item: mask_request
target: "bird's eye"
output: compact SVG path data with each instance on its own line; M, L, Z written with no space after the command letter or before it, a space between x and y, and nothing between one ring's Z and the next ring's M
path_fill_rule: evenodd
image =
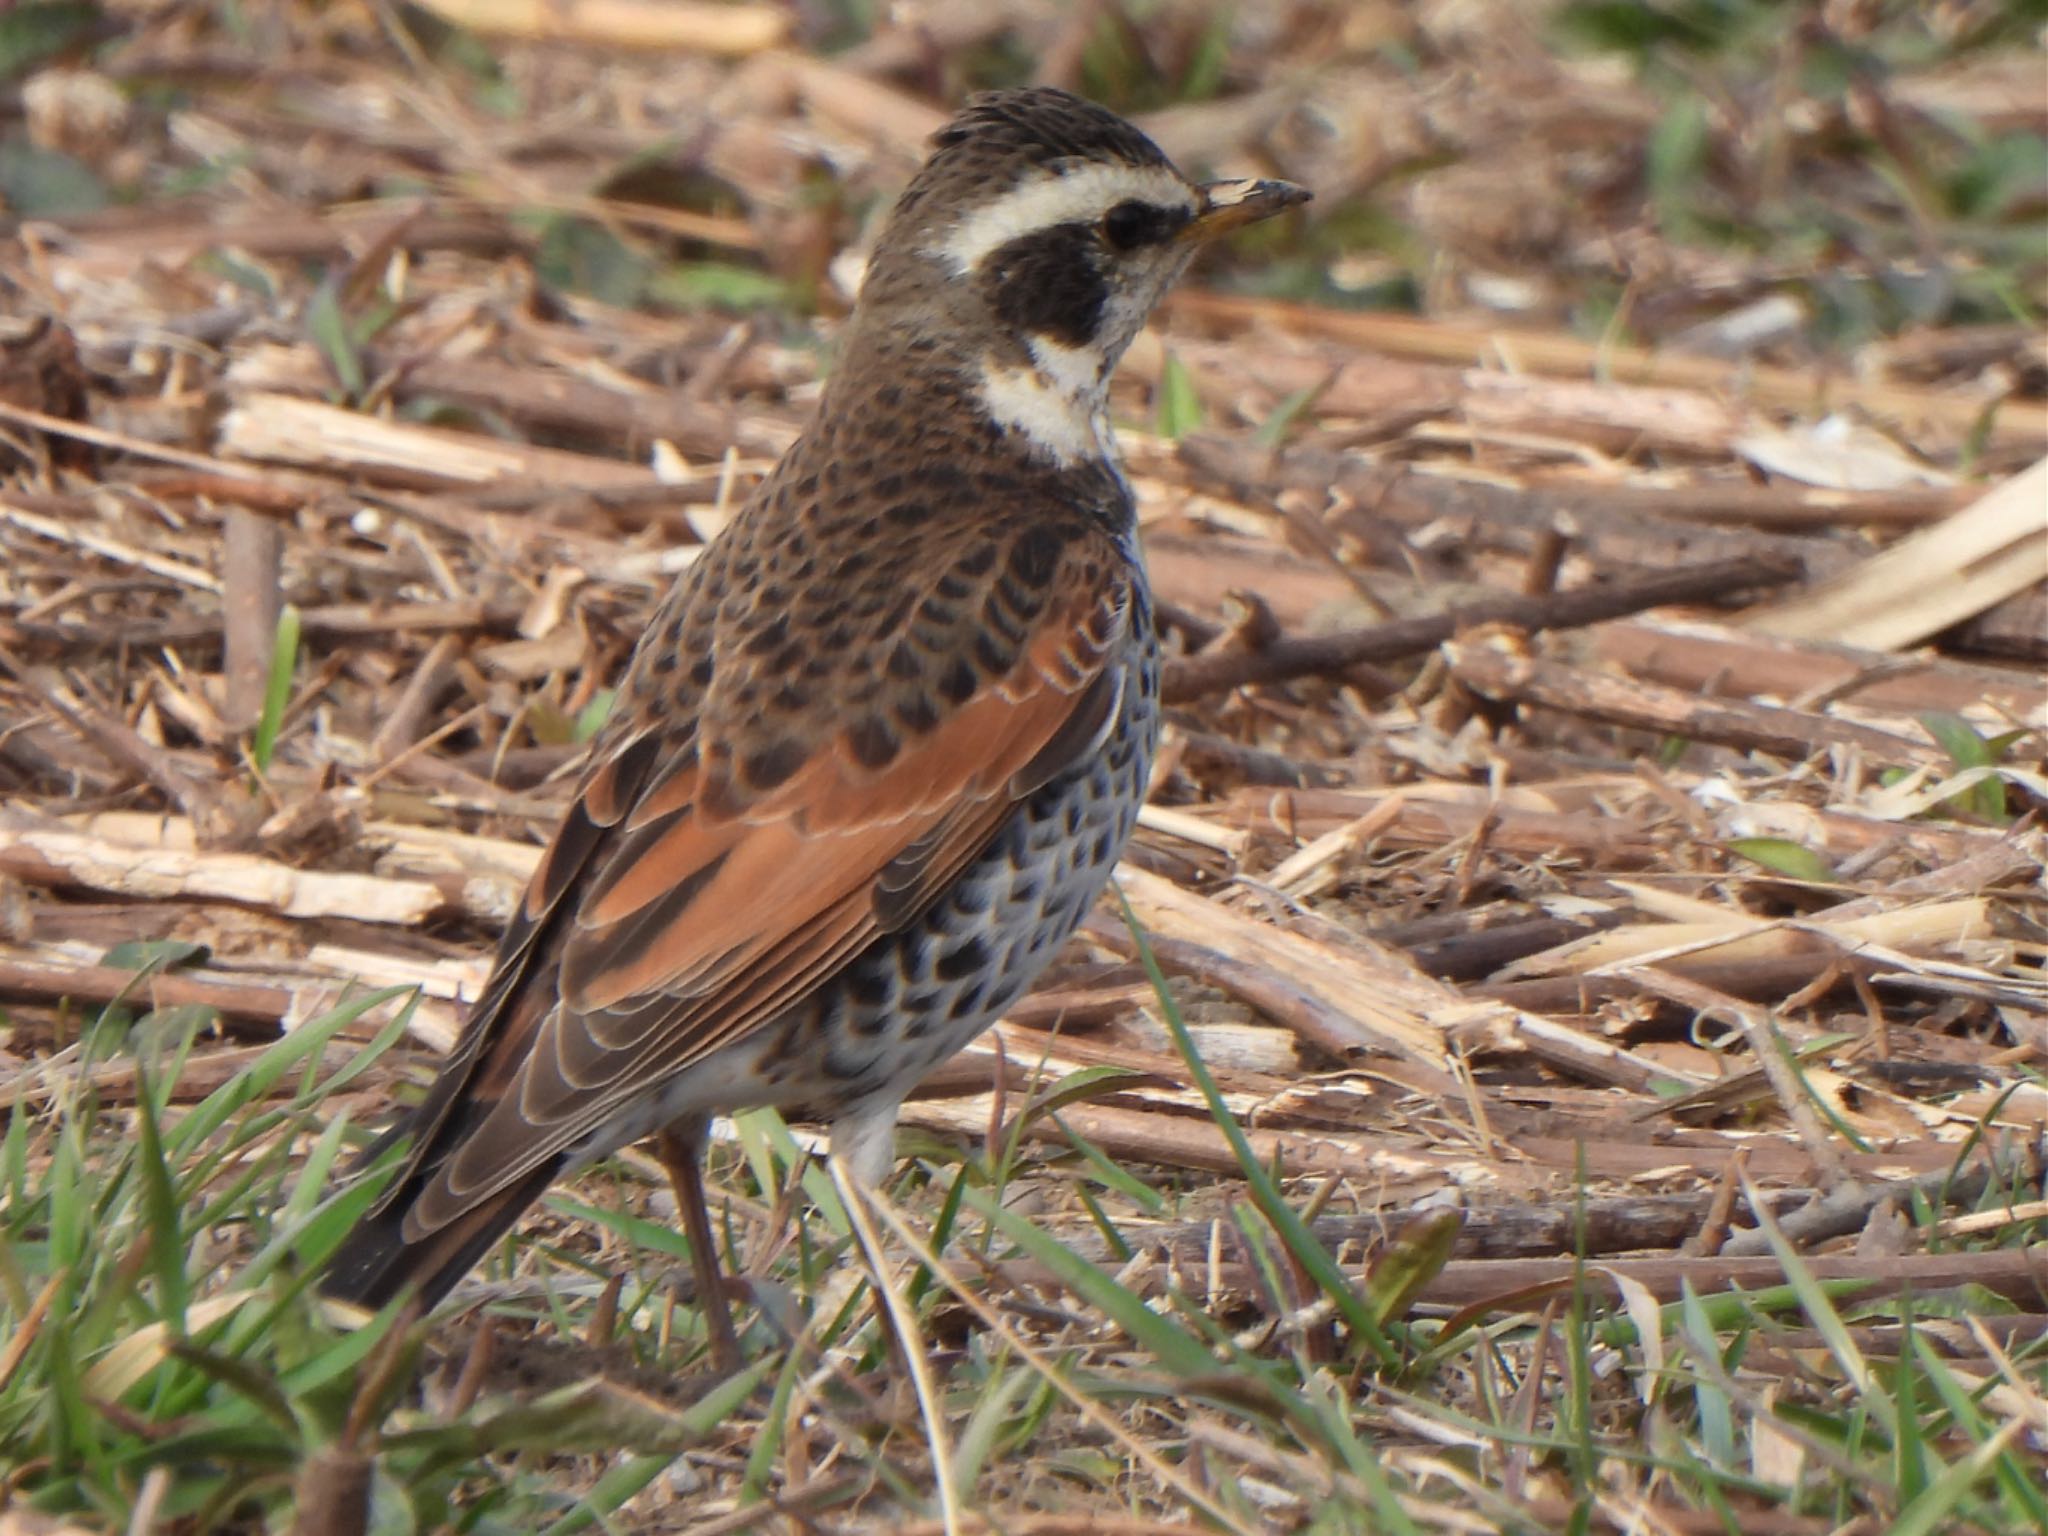
M1110 246L1121 251L1128 251L1158 238L1162 224L1160 211L1142 202L1126 200L1107 210L1101 221L1102 236Z

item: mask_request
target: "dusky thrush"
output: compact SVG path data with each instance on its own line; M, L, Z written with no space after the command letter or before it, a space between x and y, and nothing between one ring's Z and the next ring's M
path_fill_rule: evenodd
M814 421L653 613L570 807L502 940L494 972L425 1100L393 1134L411 1134L408 1160L330 1263L327 1293L373 1307L412 1287L431 1305L564 1173L652 1133L673 1176L717 1363L738 1361L701 1184L701 1146L712 1115L764 1104L830 1125L832 1156L869 1188L888 1174L898 1107L919 1079L974 1038L1027 989L1095 901L1134 826L1159 732L1159 657L1131 495L1105 411L1109 374L1161 295L1205 240L1306 200L1305 190L1276 180L1191 184L1146 136L1108 111L1057 89L981 95L943 129L877 242Z

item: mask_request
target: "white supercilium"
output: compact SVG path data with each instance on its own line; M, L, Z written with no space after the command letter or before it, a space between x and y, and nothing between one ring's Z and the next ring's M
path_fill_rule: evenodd
M1163 207L1182 206L1192 212L1196 206L1195 194L1175 171L1163 166L1145 167L1116 163L1071 165L1063 171L1051 170L968 214L929 250L961 275L973 271L988 254L1022 236L1069 222L1092 222L1122 201L1137 200Z

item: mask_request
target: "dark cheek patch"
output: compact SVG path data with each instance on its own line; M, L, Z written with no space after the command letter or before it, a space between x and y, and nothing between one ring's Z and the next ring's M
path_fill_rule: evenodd
M1021 236L1000 247L985 260L983 271L990 305L1001 325L1015 333L1039 334L1067 347L1084 347L1096 337L1109 291L1097 265L1098 246L1090 226L1070 222Z

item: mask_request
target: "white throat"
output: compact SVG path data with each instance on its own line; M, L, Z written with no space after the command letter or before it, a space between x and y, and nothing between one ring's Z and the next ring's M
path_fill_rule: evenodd
M994 419L1026 439L1031 447L1062 466L1090 460L1115 462L1114 435L1107 416L1107 371L1101 354L1092 348L1069 348L1039 336L1030 341L1031 366L1012 367L985 360L981 383L982 401Z

